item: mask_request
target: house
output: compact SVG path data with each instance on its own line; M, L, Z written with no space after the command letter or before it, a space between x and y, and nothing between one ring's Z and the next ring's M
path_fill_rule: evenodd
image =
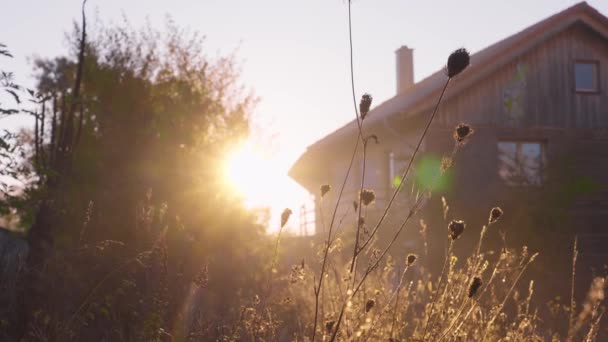
M441 196L445 196L450 209L447 218L463 218L470 234L461 245L463 250L475 244L491 207L499 204L505 211L504 219L487 237L496 247L527 244L530 249L540 250L545 265L560 262L568 272L574 235L578 235L581 261L591 269L608 261L608 73L608 18L587 4L582 2L471 55L471 65L451 82L414 164L414 172L389 213L386 225L379 234L384 237L391 236L413 202L417 192L432 188L434 194L405 233L397 248L420 248L419 219L423 219L433 236L445 239L445 220L442 214ZM364 134L377 134L380 143L368 143L364 187L376 191L376 204L368 209L366 222L375 222L400 180L400 175L447 80L443 69L414 84L413 50L404 46L396 51L397 93L390 99L374 107L364 122ZM316 231L324 236L358 135L358 124L354 120L310 146L291 168L289 175L316 197ZM336 224L344 218L342 230L352 229L355 217L352 207L361 185L362 159L359 152L339 205ZM451 155L454 145L452 134L455 126L462 122L470 124L476 132L455 155L451 169L444 176L438 176L442 157ZM318 187L327 182L333 189L321 200ZM435 244L435 252L444 250L444 242ZM544 267L548 280L553 268ZM501 239L499 231L507 232L505 240Z

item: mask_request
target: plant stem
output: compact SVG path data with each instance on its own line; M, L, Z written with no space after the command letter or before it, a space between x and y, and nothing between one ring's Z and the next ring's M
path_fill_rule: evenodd
M571 289L570 312L569 323L568 336L568 340L571 341L573 337L573 331L575 316L576 305L575 300L575 285L576 263L578 254L577 243L578 237L575 237L573 248L572 270L571 279Z
M440 277L438 283L436 293L434 297L431 305L431 309L424 329L422 340L424 341L426 337L428 327L433 318L434 311L434 307L440 295L441 286L446 269L449 262L451 253L453 248L454 240L451 240L446 256Z
M498 310L495 313L492 318L488 323L485 329L483 337L480 341L485 341L487 335L491 326L503 308L519 280L528 266L533 262L538 253L532 255L526 264L525 264L513 283L511 287L507 293L504 299L499 306Z
M323 281L323 277L327 263L328 253L331 246L332 241L331 237L336 215L338 208L340 202L349 176L352 168L358 147L360 141L358 136L349 165L340 190L332 216L328 232L328 236L327 243L325 247L323 259L318 284L314 291L315 293L315 307L314 320L313 331L311 340L314 342L316 335L318 320L319 297Z
M422 143L425 137L426 136L436 114L439 106L442 100L451 79L452 78L448 78L440 94L439 98L429 119L420 137L412 155L409 160L408 164L401 177L402 180L396 188L380 218L373 229L369 237L365 242L359 249L359 253L369 244L383 222L387 215L389 210L391 207L402 187L405 182L404 181L408 175L414 161L420 149Z

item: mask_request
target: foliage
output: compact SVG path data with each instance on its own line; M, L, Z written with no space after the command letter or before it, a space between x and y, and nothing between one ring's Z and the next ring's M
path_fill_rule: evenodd
M28 236L31 249L27 285L22 296L24 321L15 323L17 332L35 340L52 337L61 339L158 340L169 334L188 335L187 327L200 309L214 314L205 316L201 324L218 323L237 315L240 299L253 297L267 241L253 214L247 211L233 194L227 192L222 173L222 157L231 145L248 134L248 115L256 99L242 93L233 56L211 59L202 51L203 37L180 29L169 20L163 34L149 27L134 32L128 25L103 27L92 33L77 30L72 37L77 55L35 60L39 106L26 163L32 165L39 178L30 184L16 205L25 225L31 225Z
M474 339L492 341L564 339L596 340L603 312L605 278L596 277L582 306L549 303L547 313L533 305L534 282L519 286L523 276L536 257L527 248L491 250L485 246L488 231L495 228L504 211L493 207L474 247L465 254L453 248L472 233L462 220L451 220L448 202L442 201L445 227L440 244L446 244L437 278L426 254L426 227L421 221L425 250L416 251L393 250L394 243L427 201L439 181L453 165L454 156L474 131L464 123L455 128L453 153L434 165L429 180L424 180L407 208L399 208L399 225L384 219L403 187L414 183L410 171L449 83L469 66L469 53L461 48L448 57L445 86L384 211L373 226L366 208L376 201L374 190L363 187L365 172L361 173L361 186L354 207L351 230L339 229L343 219L330 212L328 235L313 238L310 249L303 239L279 237L270 242L252 213L245 209L223 183L221 160L230 144L248 134L248 115L255 101L239 89L233 56L211 59L202 52L203 39L168 22L164 34L149 27L134 32L128 25L106 26L87 34L83 8L83 26L71 36L75 55L36 60L37 90L29 93L39 108L29 112L36 121L23 162L38 176L11 205L21 214L22 224L29 227L28 271L22 283L22 311L12 323L1 319L2 338L23 338L27 340L110 340L114 341L217 340L316 340L453 341ZM354 159L361 147L364 171L368 140L378 141L378 137L364 135L362 127L370 113L372 97L366 93L355 111L359 132L344 184L350 175ZM298 255L297 249L306 249L298 263L282 257ZM284 209L281 228L286 224L292 210ZM333 189L326 184L320 188L321 197ZM380 240L379 228L392 234Z

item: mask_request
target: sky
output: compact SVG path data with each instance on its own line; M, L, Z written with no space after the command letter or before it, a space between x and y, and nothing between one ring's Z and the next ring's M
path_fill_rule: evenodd
M271 179L280 186L276 192L262 193L263 186L247 190L245 195L252 206L266 204L273 206L272 231L278 224L278 214L285 207L293 207L296 219L301 203L310 205L308 193L287 177L287 170L308 146L353 119L350 79L348 32L348 2L344 0L174 0L170 1L142 0L89 0L86 7L89 18L96 16L106 23L119 22L125 17L136 28L148 21L161 29L167 16L183 27L198 31L206 36L204 48L211 57L235 53L241 72L241 83L260 99L252 117L255 139L271 154L258 157L260 164L273 171ZM395 95L395 50L404 44L414 49L415 81L419 81L443 66L450 52L463 46L473 53L579 2L572 0L463 0L459 1L443 0L352 0L355 84L357 98L365 91L373 95L376 105ZM67 52L65 34L80 17L81 0L0 0L2 11L2 31L0 42L6 44L14 56L12 60L2 60L2 69L13 71L21 84L32 85L32 56L53 57ZM589 0L588 4L608 16L608 0ZM23 120L11 118L0 120L0 129L23 125ZM297 231L297 219L291 222L292 229Z

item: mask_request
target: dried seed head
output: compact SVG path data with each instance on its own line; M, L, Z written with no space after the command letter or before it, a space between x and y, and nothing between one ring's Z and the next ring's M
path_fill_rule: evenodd
M449 56L447 64L447 73L448 77L452 78L460 73L469 65L470 61L470 56L467 50L462 48L455 51Z
M281 216L281 228L284 227L287 222L289 218L292 213L291 209L287 208L285 208L282 213Z
M373 190L369 189L363 189L360 194L360 198L363 205L367 206L372 203L375 199L375 194Z
M479 277L474 277L470 285L468 293L468 297L471 298L474 296L482 285L483 283L481 278Z
M418 257L414 254L408 254L406 262L407 262L407 266L409 266L413 265L417 258Z
M374 140L375 144L379 144L379 139L377 135L376 134L373 134L369 135L369 136L365 138L365 144L366 142L366 145L369 140L370 139Z
M366 303L365 310L365 312L369 312L375 305L375 301L373 299L369 299Z
M474 131L469 125L465 124L460 124L455 128L454 133L454 138L458 143L463 142L467 137L471 135Z
M503 210L499 207L495 207L491 209L491 210L489 218L489 224L495 223L503 214Z
M366 93L362 96L360 101L359 108L361 119L361 120L365 119L365 118L369 112L371 105L373 99L371 95Z
M453 220L449 223L448 227L449 235L453 241L454 240L455 240L464 232L465 228L465 222L461 220Z
M331 186L329 184L325 184L320 187L321 194L321 198L322 197L328 192L331 190Z
M335 321L331 320L332 321L327 321L325 324L326 332L329 333L332 331L334 324L335 326Z

